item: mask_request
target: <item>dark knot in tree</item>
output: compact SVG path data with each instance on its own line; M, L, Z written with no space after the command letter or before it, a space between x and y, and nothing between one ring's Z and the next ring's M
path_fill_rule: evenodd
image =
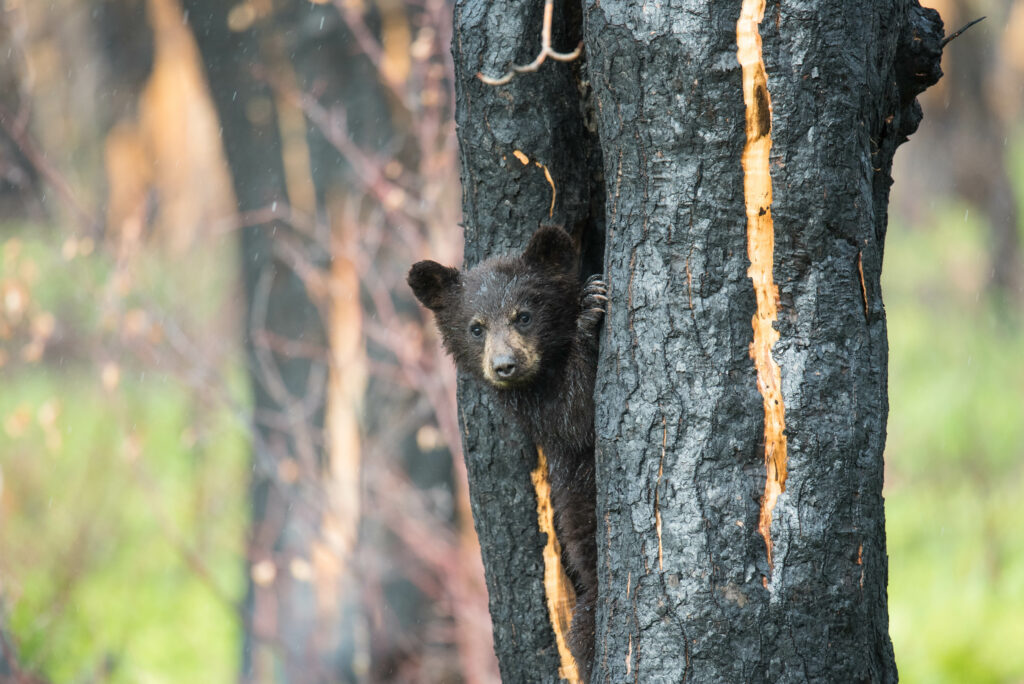
M941 61L944 39L944 27L941 17L936 10L915 4L910 10L910 15L902 33L896 56L895 68L901 108L907 108L918 95L937 82L942 77Z

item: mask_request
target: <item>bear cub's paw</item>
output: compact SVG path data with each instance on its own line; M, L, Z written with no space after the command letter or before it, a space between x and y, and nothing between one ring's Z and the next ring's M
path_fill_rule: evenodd
M581 311L578 321L578 325L581 331L589 335L596 335L597 331L605 312L607 300L607 287L600 274L596 274L587 279L583 289L581 299Z

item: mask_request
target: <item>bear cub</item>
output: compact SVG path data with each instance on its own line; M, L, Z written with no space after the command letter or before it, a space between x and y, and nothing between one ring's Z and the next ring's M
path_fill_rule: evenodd
M459 368L492 387L500 405L547 457L556 532L563 549L563 563L578 595L568 641L584 681L589 681L594 649L594 615L597 593L593 390L597 363L599 325L605 312L606 286L596 274L582 284L578 276L577 254L570 236L561 227L543 226L536 231L522 255L491 258L464 272L428 260L414 264L407 279L417 299L434 313L445 346Z

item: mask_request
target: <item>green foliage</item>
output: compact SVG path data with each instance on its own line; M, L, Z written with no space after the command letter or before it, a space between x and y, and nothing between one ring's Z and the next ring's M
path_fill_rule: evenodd
M229 389L196 382L190 373L210 360L182 358L182 353L147 358L147 350L167 346L156 322L172 311L177 325L191 329L210 322L225 294L225 274L209 278L167 260L150 259L129 293L116 292L125 276L107 254L67 260L57 244L21 233L15 252L3 262L0 283L17 283L27 295L22 320L53 313L58 331L45 355L38 359L22 353L31 325L8 325L0 402L0 592L6 621L16 640L22 665L58 682L103 680L113 682L230 681L236 677L241 634L238 609L245 591L244 556L249 465L245 421L220 394L233 394L242 376L236 360L227 357ZM204 287L206 301L193 307L185 296ZM231 259L217 269L230 274Z
M56 440L35 419L19 437L0 436L5 482L5 521L2 536L5 589L14 600L10 617L26 665L42 670L55 681L77 681L111 666L111 681L229 681L235 672L240 631L234 606L244 591L241 559L244 534L245 448L239 432L226 415L200 417L183 389L167 382L125 382L112 394L96 386L95 379L77 374L37 372L8 381L0 401L0 415L58 413ZM205 444L190 445L195 423L204 420Z
M889 229L884 280L890 343L890 411L887 453L887 515L891 633L903 682L1020 682L1024 676L1024 533L1024 387L1024 336L1019 309L1003 308L988 296L988 225L964 206L952 205L937 211L927 231L895 225Z

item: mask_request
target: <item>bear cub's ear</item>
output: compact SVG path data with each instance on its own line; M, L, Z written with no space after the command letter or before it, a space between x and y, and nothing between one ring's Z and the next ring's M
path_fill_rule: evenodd
M533 235L522 256L523 260L528 264L559 273L572 274L576 268L576 254L572 239L560 226L542 225Z
M427 308L434 311L444 308L448 291L459 283L459 271L454 268L442 266L435 261L419 261L410 268L407 280L417 299Z

